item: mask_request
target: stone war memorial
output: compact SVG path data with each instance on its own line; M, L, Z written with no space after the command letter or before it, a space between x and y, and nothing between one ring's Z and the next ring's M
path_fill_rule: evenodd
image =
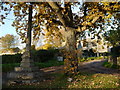
M31 58L31 37L32 23L32 5L31 3L29 9L28 22L28 26L27 37L26 46L26 50L23 54L22 56L22 60L20 66L21 67L15 67L13 72L9 72L7 75L8 80L8 84L17 83L33 83L38 81L39 79L40 81L39 77L41 77L40 70L38 69L39 68L34 66L34 62Z

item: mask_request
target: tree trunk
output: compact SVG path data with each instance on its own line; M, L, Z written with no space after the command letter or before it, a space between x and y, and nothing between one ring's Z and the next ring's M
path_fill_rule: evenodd
M77 31L73 28L72 27L74 26L73 21L73 16L72 12L71 5L70 3L65 4L65 12L62 10L61 9L60 5L56 2L48 2L50 6L51 6L53 11L55 12L63 26L65 27L65 36L64 36L66 41L65 52L66 59L64 60L65 62L65 73L68 74L73 74L77 73L78 69L78 60L76 52L76 37L75 33L76 35L75 31ZM66 13L67 12L69 13Z
M117 59L115 46L113 46L112 55L112 63L116 65L117 65Z
M117 57L115 55L113 58L113 64L116 65L117 65Z
M69 27L67 27L65 33L66 36L65 37L66 42L65 51L65 55L66 57L64 61L65 65L65 74L69 75L76 74L78 71L78 60L76 50L76 40L75 33L74 29L73 29Z

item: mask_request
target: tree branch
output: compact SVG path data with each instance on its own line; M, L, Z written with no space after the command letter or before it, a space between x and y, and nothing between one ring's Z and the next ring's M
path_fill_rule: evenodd
M54 19L52 19L52 22L59 25L61 25L63 24L59 21Z
M67 15L70 22L70 25L73 26L73 14L71 8L71 2L66 2L65 5L65 10L67 11L65 11Z
M76 30L77 32L81 32L86 30L87 28L87 26L91 26L102 16L100 15L96 16L94 18L90 23L91 24L87 24L82 27L78 27Z
M48 2L48 3L51 7L58 17L61 23L66 27L70 25L69 22L70 22L67 17L63 14L62 15L62 11L60 7L57 3L58 2Z

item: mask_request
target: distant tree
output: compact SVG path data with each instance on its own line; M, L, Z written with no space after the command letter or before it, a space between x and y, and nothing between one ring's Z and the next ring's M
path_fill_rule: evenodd
M106 33L108 35L105 35L105 39L111 44L111 46L115 47L113 46L118 46L120 42L120 30L111 30Z
M14 48L17 44L18 42L16 41L18 41L16 36L8 34L6 34L6 35L0 38L0 44L2 48L3 49L7 49Z
M20 51L19 47L14 47L16 48L11 48L11 51L14 53L18 53Z
M37 48L38 50L41 49L46 49L46 50L50 49L55 48L54 45L47 43Z
M111 59L113 63L113 64L117 64L117 52L118 54L116 47L119 46L120 46L120 26L119 26L115 29L117 30L111 30L106 33L105 34L105 38L109 43L112 47L113 45L113 48L111 50L111 54L112 58ZM118 47L118 49L119 49L119 48Z

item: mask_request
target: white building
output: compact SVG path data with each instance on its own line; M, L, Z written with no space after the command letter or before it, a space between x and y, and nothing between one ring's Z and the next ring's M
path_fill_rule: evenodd
M99 55L99 53L103 53L108 52L108 47L107 43L102 36L101 34L100 37L102 39L97 39L97 35L95 38L91 38L91 34L90 36L86 36L88 37L84 40L80 40L79 44L77 45L79 50L81 48L83 50L88 50L88 52L91 48L94 52L95 53L97 53L98 55L96 56L100 56ZM80 45L82 46L79 46Z

